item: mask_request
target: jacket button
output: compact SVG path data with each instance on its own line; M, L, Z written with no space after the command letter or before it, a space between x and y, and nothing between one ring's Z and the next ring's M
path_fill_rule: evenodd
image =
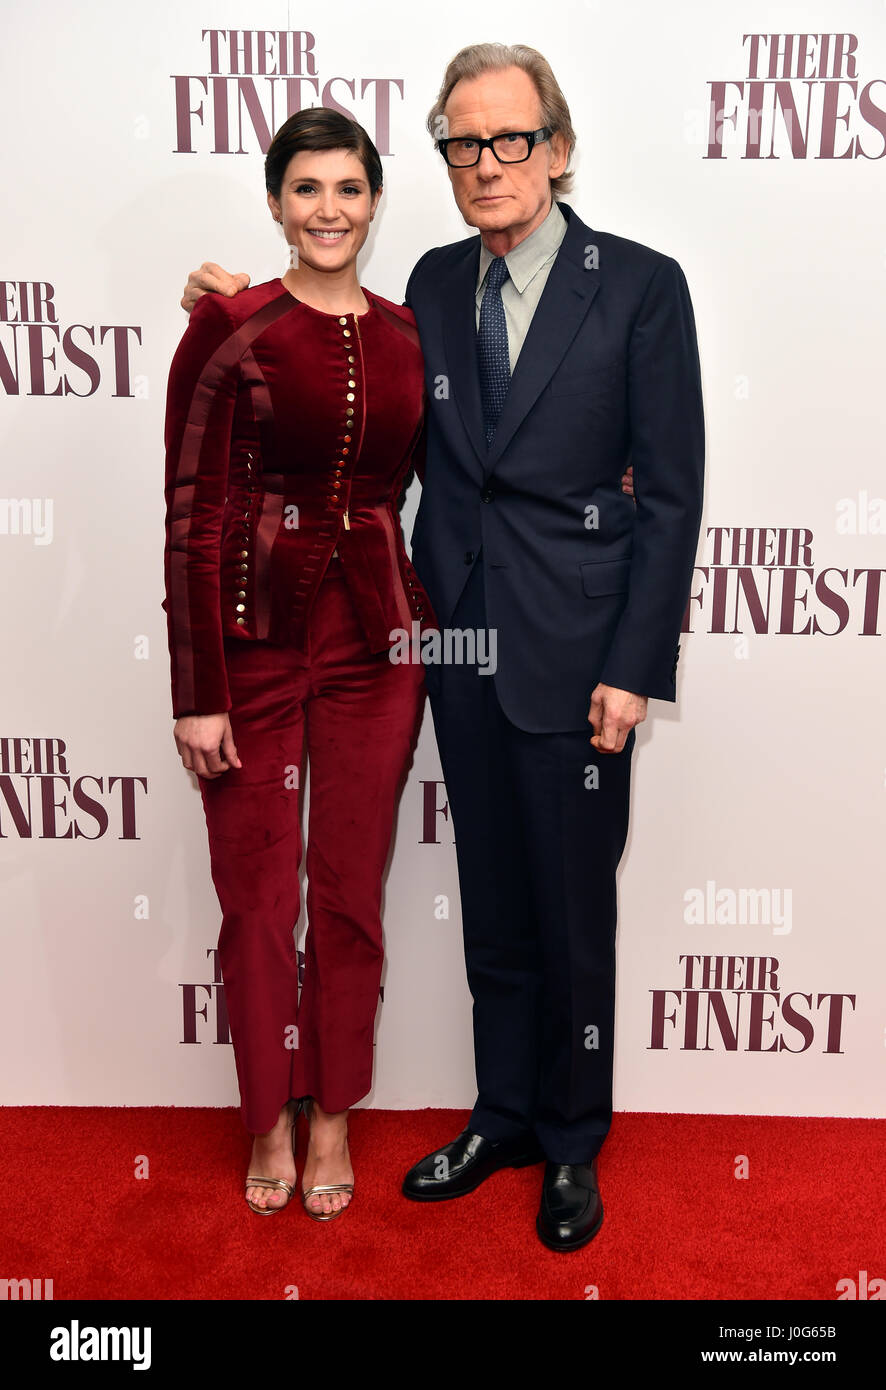
M495 496L493 489L486 487L481 493L481 500L485 503L491 502Z
M475 557L473 550L467 550L464 559L467 566L473 563Z

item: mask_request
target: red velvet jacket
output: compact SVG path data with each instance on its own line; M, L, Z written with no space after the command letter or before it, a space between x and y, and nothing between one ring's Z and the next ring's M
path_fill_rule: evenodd
M209 292L197 302L169 370L165 424L166 480L165 596L174 715L221 713L231 708L222 638L262 639L302 647L311 604L333 551L337 548L355 606L372 652L389 648L391 630L434 625L434 612L404 550L397 505L405 476L423 444L424 390L422 357L411 311L364 290L370 309L361 316L326 314L295 299L278 279L252 287L230 299Z

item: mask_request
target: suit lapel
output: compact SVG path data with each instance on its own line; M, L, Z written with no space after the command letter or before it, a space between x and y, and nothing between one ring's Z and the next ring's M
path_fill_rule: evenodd
M447 367L449 371L449 395L456 403L481 468L485 462L487 451L480 393L476 343L476 285L479 263L480 239L477 235L470 249L448 278L443 290L444 295L443 316Z
M518 358L490 450L482 448L480 455L486 474L493 468L552 376L576 334L599 288L599 270L585 268L586 249L593 240L593 232L562 202L559 207L568 221L566 233L559 248ZM472 367L481 441L485 447L475 350L474 346ZM474 292L470 296L471 324L474 324ZM474 266L475 286L479 251Z

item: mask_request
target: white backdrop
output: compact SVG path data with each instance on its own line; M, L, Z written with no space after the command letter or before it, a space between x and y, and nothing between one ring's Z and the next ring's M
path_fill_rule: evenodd
M339 100L385 149L385 194L360 266L363 284L399 302L412 264L425 249L467 235L423 124L447 60L462 44L492 38L535 45L548 56L569 100L579 140L573 206L589 225L650 244L680 261L694 297L709 431L706 505L675 706L653 700L634 753L632 825L621 873L615 1106L620 1110L875 1116L882 1113L886 752L882 699L886 616L883 346L886 270L886 6L875 1L822 5L566 2L544 12L524 0L449 1L442 24L406 3L276 4L160 0L149 9L46 0L6 9L0 66L4 153L0 314L0 571L4 601L0 727L0 818L3 1104L237 1104L237 1089L212 954L220 927L199 793L173 747L163 596L163 416L167 368L186 321L178 302L188 270L208 258L262 281L283 273L286 252L265 205L262 143L246 101L253 93L272 129L286 118L286 77L261 74L256 42L232 76L228 38L214 60L205 26L302 34L286 44L291 79L301 54L301 105ZM454 850L438 760L428 713L400 811L385 899L386 963L371 1106L470 1106L474 1098L469 995L465 986ZM722 145L708 149L710 103L725 110ZM763 102L758 158L747 105ZM821 42L837 20L852 40ZM403 517L408 538L417 500L415 484ZM782 113L796 107L792 147Z

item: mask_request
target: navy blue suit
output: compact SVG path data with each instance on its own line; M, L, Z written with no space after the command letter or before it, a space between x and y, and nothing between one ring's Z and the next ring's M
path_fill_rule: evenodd
M598 682L657 699L674 700L680 630L694 562L702 508L704 425L694 318L685 278L676 261L637 243L589 228L561 201L568 225L515 367L491 448L485 442L477 365L475 299L480 237L429 250L412 271L405 298L415 315L425 360L429 408L423 491L412 538L413 563L442 628L488 627L498 634L494 676L460 665L427 666L426 676L456 837L468 978L473 998L478 1097L470 1127L494 1141L534 1128L550 1160L584 1162L598 1151L611 1123L616 919L615 872L627 834L632 730L621 754L599 754L589 744L588 704ZM632 463L636 501L621 493L620 477Z

